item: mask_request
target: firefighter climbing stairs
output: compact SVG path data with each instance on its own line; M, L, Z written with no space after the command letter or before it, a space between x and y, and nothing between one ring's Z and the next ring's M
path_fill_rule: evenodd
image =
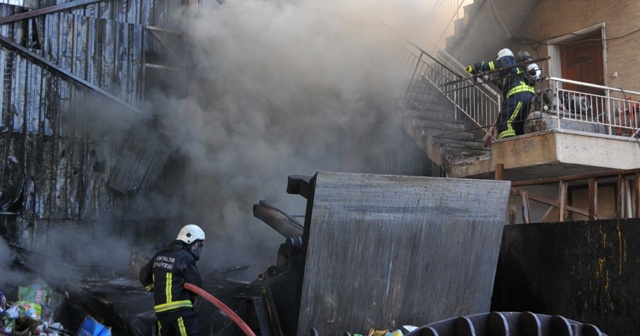
M410 87L411 91L407 92L402 108L403 114L403 127L410 136L427 155L430 160L447 171L449 166L460 160L490 154L490 148L485 147L482 139L477 137L469 130L474 128L465 115L457 111L456 104L450 100L430 81L423 77Z

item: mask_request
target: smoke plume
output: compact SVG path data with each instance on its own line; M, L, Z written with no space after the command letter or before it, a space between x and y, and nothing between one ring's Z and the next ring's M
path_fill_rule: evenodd
M317 170L367 172L366 158L378 156L385 151L385 140L390 130L399 130L394 108L399 88L388 67L388 51L394 50L381 24L381 7L370 1L274 1L230 1L222 5L203 8L199 16L184 22L189 44L189 71L197 83L188 98L172 98L159 94L153 99L164 136L188 161L185 204L196 223L200 224L211 238L204 250L203 262L226 266L245 262L254 263L257 257L267 258L259 267L274 263L278 244L284 239L252 216L252 205L262 199L290 214L304 214L305 201L301 196L285 194L287 175L314 175Z
M143 192L145 199L133 198L124 216L128 219L143 219L142 228L114 228L108 220L94 222L86 227L49 228L46 247L61 259L77 265L99 265L116 270L122 269L133 248L151 254L162 244L173 240L183 225L195 222L205 230L207 237L199 266L203 274L219 268L250 265L246 277L252 279L275 262L279 244L285 239L252 215L253 205L261 200L294 216L303 224L306 201L302 196L285 194L289 175L314 175L317 171L372 172L371 161L396 148L390 147L388 140L402 132L395 105L403 87L390 68L390 55L397 49L381 22L400 28L401 32L428 32L422 13L428 9L418 1L390 2L364 0L328 1L297 0L293 1L231 0L223 3L204 1L197 13L183 13L182 30L186 32L186 43L180 60L189 79L187 95L170 94L161 89L145 94L148 101L143 113L154 116L152 129L143 118L138 119L128 111L103 111L112 108L85 101L88 106L69 118L95 137L130 138L131 124L146 123L134 128L139 137L172 154L154 190ZM106 149L102 160L110 164Z

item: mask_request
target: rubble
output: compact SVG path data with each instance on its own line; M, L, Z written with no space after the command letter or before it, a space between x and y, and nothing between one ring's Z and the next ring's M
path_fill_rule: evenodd
M152 334L156 319L154 311L152 294L148 292L142 287L137 278L140 265L148 256L138 251L131 251L130 269L128 274L116 274L111 270L96 266L79 267L62 263L56 264L55 271L50 273L45 266L56 262L45 255L34 252L19 246L10 244L13 254L14 261L11 267L22 273L36 277L34 281L12 285L13 288L0 288L2 304L0 311L0 336L108 336L112 335L125 336L147 336ZM245 297L250 283L233 279L231 273L246 270L249 266L243 265L222 269L218 269L203 275L203 289L238 310L237 298ZM200 318L203 330L214 330L219 331L218 335L235 335L238 330L229 317L213 305L197 300L195 304ZM261 279L268 284L278 272L273 269Z
M5 288L0 288L0 335L21 336L63 336L67 335L80 336L110 336L112 327L108 325L111 321L102 317L101 305L114 306L103 299L98 299L88 291L97 279L102 277L105 273L95 268L83 268L70 265L53 260L46 255L29 250L14 244L9 244L13 263L9 267L8 271L17 274L21 274L23 279L34 279L23 283L11 284L2 283ZM122 289L122 284L114 283ZM112 277L111 272L106 273ZM93 300L90 304L86 303Z
M52 288L45 282L41 279L38 279L26 286L19 286L15 298L7 297L0 293L0 334L5 335L12 335L29 336L33 335L50 336L57 336L70 335L59 322L55 321L62 303L62 296L54 292Z

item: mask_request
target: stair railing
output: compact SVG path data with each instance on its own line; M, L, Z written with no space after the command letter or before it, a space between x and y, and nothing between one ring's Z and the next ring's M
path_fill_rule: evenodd
M428 53L413 43L400 36L399 40L400 46L394 68L401 77L406 79L407 83L404 100L416 108L428 111L429 106L425 106L424 97L433 94L444 94L454 107L452 111L456 119L461 113L472 121L475 126L468 130L473 132L477 140L492 137L492 129L500 110L501 94L487 84L475 82L464 73L464 66L442 49L437 48L437 58Z

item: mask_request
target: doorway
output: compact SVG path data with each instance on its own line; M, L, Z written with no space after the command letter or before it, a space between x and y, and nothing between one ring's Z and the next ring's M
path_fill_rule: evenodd
M602 24L574 33L567 35L549 42L549 55L551 56L549 72L551 76L582 82L605 86L607 84L605 79L606 67L605 57L606 51L604 24ZM600 95L604 95L604 90L587 86L567 83L563 83L563 88L565 89Z

